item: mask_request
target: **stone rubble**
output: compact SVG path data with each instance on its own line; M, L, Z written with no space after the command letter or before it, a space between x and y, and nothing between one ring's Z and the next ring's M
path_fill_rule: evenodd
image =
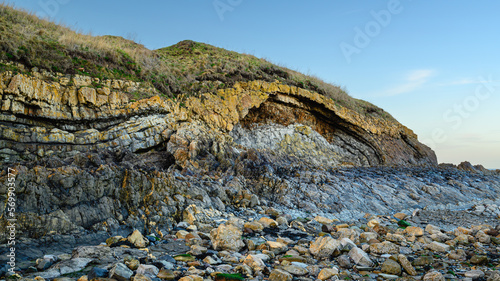
M182 280L186 281L205 280L322 280L390 280L400 278L407 280L498 280L500 276L500 245L491 238L500 238L500 225L465 225L454 229L444 230L433 224L421 225L409 215L404 222L398 217L366 215L365 223L345 223L320 219L324 227L299 230L293 228L294 222L317 223L316 217L294 218L275 210L269 211L262 209L250 215L235 215L231 213L209 223L181 221L161 238L134 230L126 237L111 236L105 241L95 241L98 246L81 246L73 249L72 254L46 255L32 261L35 266L30 263L23 264L17 271L22 280L86 281L101 280L133 281L142 280ZM273 224L257 225L256 221L268 221L275 220L265 213L273 213L273 218L286 217L290 223L279 228ZM445 234L448 240L437 243L435 234ZM456 244L456 238L467 234L468 240ZM405 239L391 239L396 234Z

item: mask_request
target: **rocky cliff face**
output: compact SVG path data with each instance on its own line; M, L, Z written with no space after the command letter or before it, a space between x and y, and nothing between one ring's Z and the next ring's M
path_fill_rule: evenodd
M183 167L187 153L196 145L197 137L212 137L210 136L187 136L181 128L190 128L201 131L216 130L218 135L223 135L231 146L238 145L247 148L276 150L310 161L334 165L346 163L358 166L389 164L436 164L435 155L430 149L418 142L415 134L401 124L378 117L365 116L336 104L331 100L314 92L276 83L257 81L236 84L233 88L224 89L217 92L187 99L185 109L170 100L163 100L157 96L137 101L130 101L125 92L150 89L141 89L139 84L125 81L101 81L87 77L78 76L70 78L61 75L50 81L35 77L5 72L0 75L2 100L1 151L4 158L13 159L33 160L46 154L66 155L72 153L103 149L125 149L135 152L144 152L164 143ZM176 134L169 146L171 134ZM194 158L194 151L189 158Z
M120 80L103 80L82 76L35 72L31 75L4 72L0 74L1 111L0 118L0 155L4 164L14 167L18 172L16 193L19 199L20 230L27 236L38 237L48 234L116 229L124 225L159 231L177 218L188 217L199 220L225 210L227 204L255 205L269 196L301 189L301 174L311 170L327 171L338 166L415 165L437 165L434 152L419 142L413 132L397 122L375 116L365 116L346 108L315 92L274 82L253 81L237 83L232 87L178 101L154 97L135 101L130 98L131 93L145 92L154 93L155 89L139 83ZM292 208L300 202L283 196L284 203ZM2 185L0 196L6 198L6 185ZM0 224L7 224L4 215Z

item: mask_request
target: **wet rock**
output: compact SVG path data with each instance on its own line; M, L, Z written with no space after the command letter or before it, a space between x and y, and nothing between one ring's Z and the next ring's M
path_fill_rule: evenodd
M375 227L380 225L380 221L377 219L374 219L370 220L367 224L367 226L371 228L375 228Z
M337 258L337 262L339 263L340 267L345 268L347 269L352 268L352 264L350 259L348 255L342 255Z
M125 264L121 263L118 263L113 266L109 272L109 277L115 279L119 281L129 281L132 275L133 275L133 271L128 268Z
M428 224L425 229L426 232L430 234L437 234L441 233L441 232L440 228L434 225L430 224Z
M110 248L105 246L79 246L73 250L72 257L75 258L88 258L92 260L98 264L106 265L117 262L117 261L122 259L126 256L133 256L138 258L142 258L148 255L146 252L138 249L133 249L121 247Z
M492 272L488 278L487 281L500 281L500 273L498 272Z
M479 265L488 263L488 257L483 255L475 255L470 258L470 263L473 264Z
M403 220L408 216L404 213L396 213L393 215L396 219L401 220Z
M404 236L402 235L397 234L387 233L385 239L391 242L398 243L405 242L406 240Z
M152 281L152 279L148 276L138 273L135 275L134 276L132 280L135 281Z
M435 241L431 243L427 245L426 244L426 248L434 252L448 252L451 248L449 245Z
M306 268L299 266L294 265L292 264L293 265L288 265L283 267L283 271L284 270L296 276L303 276L308 274L309 272Z
M184 254L190 250L190 247L186 245L186 243L182 241L168 241L170 242L160 244L153 246L149 247L151 253L156 256L160 257L167 253L172 256L174 256L180 254Z
M386 274L384 273L378 273L380 274L377 274L385 280L392 280L397 279L400 277L397 275Z
M329 225L333 223L333 220L322 216L317 216L313 219L315 220L319 223L325 225Z
M252 270L257 271L261 271L265 268L265 264L264 262L259 256L255 255L248 255L243 262L244 264L249 266Z
M424 230L422 228L414 226L410 226L405 228L404 233L405 233L411 236L417 236L415 237L423 236L424 234Z
M253 231L259 232L263 230L264 228L264 226L260 223L256 221L252 221L244 224L244 227L247 228L251 229Z
M371 232L364 232L360 234L360 238L362 242L367 242L371 240L377 239L378 235L377 233Z
M172 270L168 269L161 269L157 275L158 278L168 280L172 280L176 278L176 276L174 272Z
M101 268L97 267L93 267L88 273L87 276L88 280L92 280L96 278L104 278L108 276L109 272L108 270Z
M369 267L373 266L373 262L368 255L368 254L361 249L357 247L352 249L351 250L349 253L349 257L353 260L356 265L362 266Z
M149 277L152 278L157 277L155 276L159 273L159 269L153 265L150 265L140 264L136 271L137 274L141 274Z
M472 233L472 230L459 226L461 227L457 227L454 231L455 236L458 236L462 234L469 235Z
M59 262L46 271L38 273L37 275L43 278L47 278L48 279L58 277L62 275L71 273L79 271L85 268L93 259L87 258L71 258L73 259L65 260Z
M310 250L311 254L320 259L323 258L327 258L331 256L339 247L340 246L340 242L339 241L327 236L322 236L324 237L318 237L310 246Z
M401 275L401 267L399 263L391 259L387 259L382 265L381 270L384 274L385 273L393 275Z
M409 275L413 276L417 275L417 273L415 269L408 260L407 257L401 254L400 253L397 257L399 262L402 267Z
M480 243L489 244L491 241L491 237L488 235L483 232L485 231L479 230L475 236L475 237Z
M273 269L271 272L270 276L269 274L269 280L272 281L291 281L293 277L291 274L286 271L279 269Z
M39 259L36 261L38 270L43 271L47 269L53 265L58 259L57 257L51 255L47 255L42 258L44 259Z
M266 217L262 217L258 222L264 227L266 228L271 227L269 228L274 228L278 227L278 223L274 220Z
M485 273L483 271L479 270L470 270L466 272L465 272L464 276L468 278L472 278L474 280L481 278L485 276Z
M285 217L281 216L277 218L276 221L278 223L278 227L281 229L287 229L288 227L288 221Z
M433 263L434 263L434 258L431 256L421 256L417 258L411 263L415 266L424 266L429 265Z
M139 248L143 248L147 246L148 242L148 241L138 230L134 230L131 235L127 237L127 240L135 246L135 247Z
M496 245L500 245L500 238L498 237L492 237L490 238L492 243Z
M352 248L357 247L356 245L351 239L347 238L342 238L339 240L340 244L339 250L349 252Z
M270 252L271 251L275 254L279 254L285 252L288 248L285 244L278 242L271 241L267 241L266 243L269 247Z
M323 281L329 279L334 276L338 275L339 272L337 268L335 267L331 268L323 268L318 275L317 278L318 279Z
M377 243L370 245L370 253L379 254L398 254L399 252L399 246L396 245L388 241L385 241L381 243Z
M441 273L437 271L431 271L427 273L426 273L423 278L424 281L445 281L445 279Z
M217 229L213 229L210 234L212 244L215 250L225 250L238 251L242 249L245 245L241 238L242 236L242 231L232 225L227 225L221 224Z
M457 236L454 239L458 244L465 245L469 244L469 236L464 234L461 234Z
M448 256L450 259L457 260L466 260L466 254L464 250L462 249L456 249L458 250L453 250L449 252Z
M182 254L174 256L174 260L184 262L190 262L195 261L195 257L191 256L193 255L187 254Z
M130 257L125 258L124 260L124 264L130 269L134 271L138 268L140 264L139 260L133 258L129 256Z

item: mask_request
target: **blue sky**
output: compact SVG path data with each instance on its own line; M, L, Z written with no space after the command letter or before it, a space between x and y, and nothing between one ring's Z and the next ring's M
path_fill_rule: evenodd
M151 50L174 44L182 40L189 39L265 58L273 62L345 87L351 96L369 101L383 108L416 133L421 141L429 145L436 151L439 162L458 163L465 160L491 168L500 168L500 39L498 35L500 2L491 0L478 2L466 1L413 1L409 0L359 1L310 1L218 0L196 1L192 0L174 1L16 0L11 3L83 32L95 35L118 35L140 42Z

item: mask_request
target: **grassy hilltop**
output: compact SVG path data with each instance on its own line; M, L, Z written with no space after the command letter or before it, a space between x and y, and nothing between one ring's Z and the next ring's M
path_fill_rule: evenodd
M150 50L138 43L116 36L93 36L76 32L67 27L39 18L28 12L18 10L4 4L0 4L0 60L16 62L24 65L29 69L21 69L15 66L0 63L0 71L9 70L20 72L28 72L33 67L66 74L79 74L106 79L124 79L149 83L162 93L164 98L175 98L209 92L232 86L237 81L265 80L270 82L277 80L281 83L315 91L332 99L342 105L360 113L393 119L390 115L374 105L351 97L340 87L326 83L315 77L302 74L251 55L242 54L205 44L187 40L165 48Z

